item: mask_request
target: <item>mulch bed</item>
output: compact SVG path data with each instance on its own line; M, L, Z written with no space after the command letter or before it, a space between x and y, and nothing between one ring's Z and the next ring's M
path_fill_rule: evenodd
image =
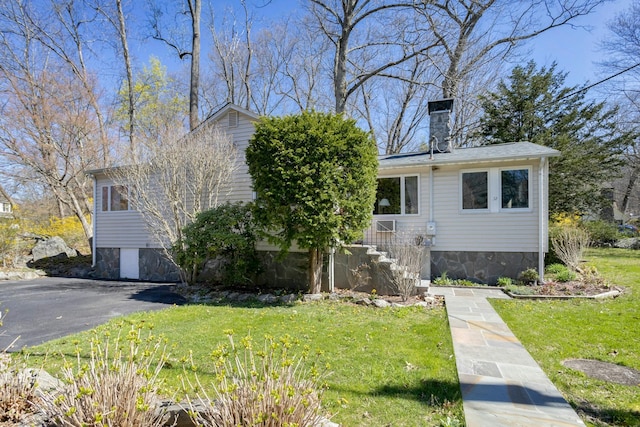
M623 292L624 288L616 286L612 286L601 283L589 283L578 281L572 281L568 282L548 282L543 285L531 286L534 291L534 295L563 296L594 296L613 291Z

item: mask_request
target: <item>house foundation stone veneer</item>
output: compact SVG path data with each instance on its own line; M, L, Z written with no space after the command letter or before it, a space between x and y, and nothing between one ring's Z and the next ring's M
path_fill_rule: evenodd
M141 248L139 251L139 276L140 280L156 282L180 282L180 274L178 268L167 258L162 249L154 248Z
M431 251L431 281L445 273L450 279L465 279L480 283L495 285L499 277L509 277L517 280L520 273L529 268L537 269L538 263L538 254L527 252L478 252L456 251Z
M120 250L117 248L96 248L96 262L94 270L96 278L116 280L120 278L120 255L119 257Z

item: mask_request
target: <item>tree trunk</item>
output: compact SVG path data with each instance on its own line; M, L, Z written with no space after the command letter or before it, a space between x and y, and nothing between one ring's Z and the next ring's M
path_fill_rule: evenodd
M308 271L309 293L314 294L320 293L321 291L322 265L323 267L323 252L321 249L317 249L309 249L309 264Z
M135 145L135 100L133 74L129 52L126 28L126 24L122 6L122 0L116 0L118 20L118 30L121 41L123 52L123 58L125 67L128 91L128 99L129 143L130 150L134 163L138 163L138 152Z
M199 103L198 99L199 93L199 81L200 59L200 27L201 5L201 0L194 0L189 2L192 16L192 44L191 67L190 99L189 104L189 118L190 130L193 130L198 124L198 109Z

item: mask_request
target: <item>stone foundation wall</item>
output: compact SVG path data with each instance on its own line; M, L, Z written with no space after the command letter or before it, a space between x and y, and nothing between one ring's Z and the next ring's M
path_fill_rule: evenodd
M508 277L516 279L521 272L529 268L538 269L538 253L522 252L468 252L450 251L444 252L431 250L431 276L432 280L446 273L447 277L454 279L467 279L475 282L494 285L499 277Z
M381 295L389 295L394 293L393 288L389 281L390 275L388 262L377 262L377 257L369 255L367 247L355 246L347 248L348 252L337 252L334 256L334 284L336 288L365 292L370 292L374 289ZM256 284L261 287L270 288L285 288L294 291L304 291L308 290L307 281L307 272L308 262L307 253L290 253L283 259L278 259L278 252L260 252L259 256L263 265L264 271L259 277ZM322 283L322 291L329 291L329 256L325 253L323 262Z
M96 264L94 268L94 273L96 278L105 279L111 279L116 280L120 278L120 250L117 248L96 248Z
M294 291L304 291L308 289L307 284L307 272L308 262L307 253L291 252L282 260L279 259L279 252L265 251L258 251L258 257L262 265L263 271L256 279L256 285L259 287L274 288L285 288Z
M538 253L432 251L430 255L431 279L437 278L446 272L447 276L453 279L467 279L478 283L495 284L499 277L517 278L520 273L529 268L538 268ZM367 253L368 247L348 247L349 254L341 252L335 253L335 287L366 292L371 292L374 288L380 294L389 294L393 293L389 280L388 265ZM292 252L280 261L278 252L258 252L264 271L256 278L256 286L263 288L284 288L294 291L307 291L307 253ZM165 256L160 249L140 248L139 253L139 280L165 282L180 282L179 270ZM96 255L95 278L120 279L119 259L120 252L118 248L97 248ZM328 255L325 255L323 266L322 289L328 291Z
M180 276L179 269L167 258L162 249L154 248L141 248L139 251L139 276L140 280L158 282L180 282Z
M161 249L145 248L140 248L138 261L139 265L139 279L145 281L168 282L180 282L179 269L170 261L166 257ZM96 264L94 270L94 278L116 280L120 279L120 248L96 248Z

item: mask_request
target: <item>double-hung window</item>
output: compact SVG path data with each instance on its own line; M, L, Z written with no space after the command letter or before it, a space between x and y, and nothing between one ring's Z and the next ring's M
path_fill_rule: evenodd
M413 215L419 213L419 183L418 176L399 176L397 177L388 177L378 178L377 187L376 200L374 206L374 215Z
M115 185L113 186L106 186L102 187L102 211L126 211L130 209L129 194L129 189L125 186Z
M484 170L477 170L461 171L461 208L463 212L483 212L516 211L529 210L531 206L531 184L530 180L531 170L530 166L520 168L491 168Z

